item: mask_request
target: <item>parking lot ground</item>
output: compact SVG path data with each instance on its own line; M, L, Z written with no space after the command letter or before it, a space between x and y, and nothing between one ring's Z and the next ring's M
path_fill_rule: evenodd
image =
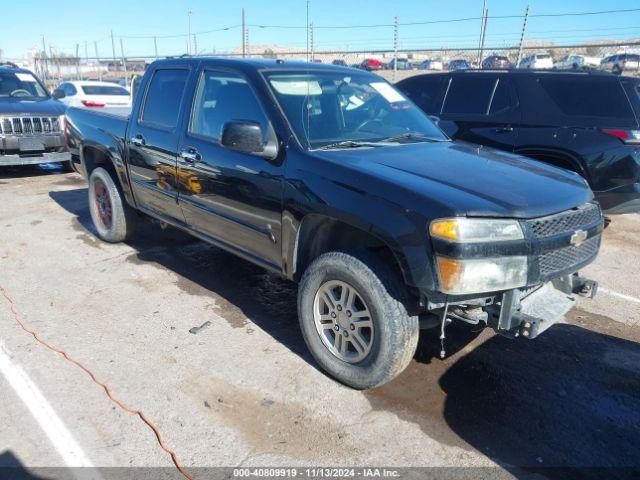
M595 301L581 300L564 324L556 325L534 341L515 341L454 326L448 328L447 359L438 360L437 332L425 331L415 360L397 380L378 389L360 393L334 382L317 369L304 344L296 320L296 287L231 255L173 230L146 223L130 243L114 245L99 242L93 235L84 181L77 174L66 174L54 168L31 168L0 171L0 283L9 291L25 323L45 339L88 366L124 403L145 412L186 467L269 465L487 467L482 476L505 473L522 478L517 468L568 467L587 469L582 471L546 470L544 476L554 478L583 478L594 468L640 468L640 216L615 217L606 232L601 256L585 273L601 283L601 291ZM120 410L82 370L41 345L18 327L4 299L0 306L0 440L0 466L20 465L26 468L77 465L83 454L91 465L106 467L172 467L171 458L160 449L152 431L136 416ZM55 412L58 424L43 423L41 412ZM211 323L196 334L188 331L207 322ZM31 382L41 397L24 385Z

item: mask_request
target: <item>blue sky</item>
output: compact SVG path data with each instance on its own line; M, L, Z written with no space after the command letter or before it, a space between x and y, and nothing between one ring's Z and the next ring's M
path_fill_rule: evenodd
M306 0L242 0L238 2L215 0L191 0L167 2L148 0L119 0L99 1L61 0L44 7L42 0L22 0L18 2L3 2L0 47L4 52L4 57L17 58L25 56L28 48L42 44L42 36L59 51L70 54L75 53L76 44L80 44L80 54L84 56L84 41L88 42L90 57L94 54L93 42L97 40L100 56L111 56L110 30L114 31L118 56L122 36L126 55L151 55L154 50L153 39L127 37L186 35L188 28L187 11L192 10L192 32L202 32L240 24L241 9L244 5L248 24L290 26L303 28L267 28L249 27L249 44L272 44L303 48L306 42L305 21ZM481 16L482 0L452 0L448 2L429 0L364 1L348 0L310 0L311 19L317 27L334 26L391 24L395 14L401 23L476 17ZM564 44L594 40L640 38L640 11L596 16L530 18L528 38L551 40ZM480 20L470 21L400 27L400 45L404 48L477 46ZM527 5L531 4L532 14L543 14L640 8L639 0L488 0L489 16L522 15ZM366 28L315 28L316 49L338 49L393 48L393 27ZM512 45L517 42L522 24L521 18L489 19L486 45L493 46ZM241 29L236 27L229 30L199 34L197 39L199 51L227 51L241 44ZM158 38L159 54L178 54L186 51L185 36L173 38Z

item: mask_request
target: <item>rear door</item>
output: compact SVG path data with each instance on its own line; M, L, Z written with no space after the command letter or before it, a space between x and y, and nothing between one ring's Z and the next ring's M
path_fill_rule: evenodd
M143 99L136 118L131 118L128 137L129 166L133 192L139 207L156 216L185 221L178 202L177 159L180 120L185 108L185 93L192 74L190 67L185 63L172 66L164 64L150 73L151 79L147 84Z
M519 121L519 108L516 93L511 80L502 75L474 74L452 75L441 110L441 127L453 138L509 151L513 150L517 135L516 126Z
M178 180L179 198L186 220L190 227L206 235L224 247L272 269L281 270L282 260L281 244L282 190L283 166L258 156L229 150L221 146L219 142L223 127L226 122L237 120L256 122L262 127L266 142L271 125L260 101L250 83L241 73L231 70L205 67L200 72L189 121L179 151L185 154L178 159Z

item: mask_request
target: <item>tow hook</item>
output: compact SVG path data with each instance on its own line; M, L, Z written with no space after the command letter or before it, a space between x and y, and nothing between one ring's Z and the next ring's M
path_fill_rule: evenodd
M573 293L574 293L580 296L592 299L594 298L597 292L598 288L598 283L595 281L583 278L584 277L574 276L573 279Z

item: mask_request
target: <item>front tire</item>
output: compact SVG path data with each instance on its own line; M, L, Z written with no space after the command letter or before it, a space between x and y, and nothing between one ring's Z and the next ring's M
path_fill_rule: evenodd
M376 257L366 252L330 252L320 256L307 268L300 283L298 297L298 313L303 336L308 347L318 364L332 377L345 384L357 389L365 389L379 386L392 380L406 368L415 353L419 335L419 324L417 316L410 316L403 301L403 285L399 275Z
M136 213L124 200L122 194L109 171L101 167L97 167L91 173L89 180L89 203L91 215L98 237L107 242L114 243L122 242L131 236L135 228Z

